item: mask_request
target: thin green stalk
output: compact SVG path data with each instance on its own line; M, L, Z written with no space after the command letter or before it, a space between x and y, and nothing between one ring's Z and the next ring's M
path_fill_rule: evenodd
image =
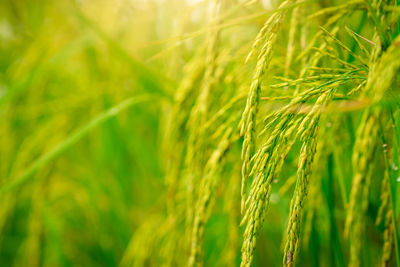
M337 145L335 139L333 135L333 132L331 132L332 149L334 161L335 163L338 167L336 168L338 177L342 200L345 207L347 206L349 200L348 199L348 189L347 191L345 180L343 171L341 166L340 163L339 153L337 149Z
M381 136L383 147L383 149L385 164L388 173L389 183L389 193L393 212L392 213L393 226L394 230L393 232L394 234L395 246L396 262L396 266L400 266L400 257L399 236L396 217L396 183L396 177L393 177L392 169L391 169L388 155L387 144L384 136L382 126L381 128ZM397 143L395 138L394 142L395 140L393 147L395 153L393 154L397 154ZM398 162L393 162L394 164L398 164Z
M387 48L389 44L386 36L384 33L383 29L376 14L373 9L371 4L369 0L365 0L366 4L367 4L368 10L371 15L375 25L377 28L382 40L384 47Z
M356 32L360 32L361 31L366 19L367 12L364 11L362 15L361 20L356 30ZM353 38L351 42L350 47L352 51L355 51L357 46L357 42L356 39ZM349 54L347 60L347 62L352 63L354 59L354 56L351 54ZM345 27L348 29L350 28Z
M397 122L399 122L399 116L397 116L397 121L394 116L393 111L394 110L390 109L390 113L393 127L394 131L393 150L393 165L397 167L391 169L395 170L394 171L394 177L398 178L400 174L399 165L399 154L398 147L400 143L400 132L397 126ZM397 186L397 190L395 190L396 194L394 196L397 210L393 210L394 214L399 214L400 204L399 202L400 198L396 198L396 197L400 191L400 186Z
M338 233L337 224L335 220L334 211L334 205L335 201L333 189L333 184L335 175L334 174L334 164L336 160L335 156L329 156L327 165L328 165L328 174L326 179L322 179L322 191L325 198L328 206L330 226L329 228L332 250L331 252L332 262L336 264L335 266L346 267L345 263L341 244ZM341 168L336 168L337 169Z
M109 119L114 117L122 111L136 104L153 99L146 95L139 96L135 96L127 99L115 106L111 108L100 114L94 118L88 123L84 126L73 133L57 145L47 153L43 155L28 168L24 171L23 171L21 175L14 179L12 178L8 179L9 182L0 187L0 196L1 196L19 186L31 178L34 173L41 167L45 165L52 160L61 154L85 136L90 130L103 123Z

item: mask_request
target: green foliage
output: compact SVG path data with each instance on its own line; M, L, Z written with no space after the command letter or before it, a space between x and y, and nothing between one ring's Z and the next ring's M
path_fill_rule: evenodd
M399 219L400 208L399 159L400 4L398 0L271 1L231 0L188 1L137 0L100 1L10 0L2 4L0 10L0 196L3 204L0 210L0 266L280 266L400 266Z

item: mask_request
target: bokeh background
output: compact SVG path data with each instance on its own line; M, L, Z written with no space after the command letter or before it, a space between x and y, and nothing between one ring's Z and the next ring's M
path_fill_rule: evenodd
M3 186L25 177L24 182L1 194L0 223L0 266L119 266L133 236L140 226L152 221L151 216L162 216L165 197L165 156L162 152L165 118L171 109L174 92L183 74L183 66L203 45L208 9L206 1L164 0L84 0L80 1L58 0L2 0L0 6L0 179ZM61 149L56 155L29 174L24 176L35 162L106 111L127 99L137 97L139 101L89 130ZM240 45L240 38L235 37L233 41ZM243 11L251 14L253 9Z

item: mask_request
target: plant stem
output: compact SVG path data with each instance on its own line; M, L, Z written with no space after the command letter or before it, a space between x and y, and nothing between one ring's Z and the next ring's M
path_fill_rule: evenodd
M388 154L387 144L383 133L383 129L381 125L381 136L383 147L383 151L385 162L386 168L388 173L389 183L389 191L392 208L393 212L392 213L392 217L394 232L393 230L395 243L396 265L400 267L400 252L399 241L398 236L399 238L396 216L396 181L396 177L393 177L392 168L391 170ZM393 147L395 154L397 151L397 145L396 138L395 138Z
M48 152L41 156L38 160L31 164L29 168L22 172L22 174L15 179L7 179L11 181L7 183L0 187L0 196L1 196L19 186L26 181L30 179L35 172L41 167L45 165L52 160L61 154L85 136L90 130L103 123L109 119L115 116L122 111L134 105L151 99L146 95L142 95L129 98L100 114L94 118L88 123L84 126L73 133L68 137L61 142Z

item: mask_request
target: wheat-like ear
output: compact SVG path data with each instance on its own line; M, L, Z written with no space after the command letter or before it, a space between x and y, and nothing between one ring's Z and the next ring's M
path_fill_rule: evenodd
M255 138L256 116L258 112L258 107L260 99L261 81L264 73L269 66L274 45L280 28L287 11L283 10L272 14L257 36L252 49L247 58L246 61L254 54L259 46L263 45L258 55L256 67L248 94L246 106L243 112L241 121L240 122L240 133L244 138L242 153L242 181L241 190L242 200L241 209L244 213L245 195L245 182L249 175L250 167L250 160L255 148ZM282 9L288 6L294 2L294 0L286 0L278 7Z
M219 49L220 29L214 27L220 22L214 18L218 18L221 8L221 0L216 0L211 2L211 11L209 20L210 22L207 29L206 44L206 52L204 64L205 68L199 89L199 92L193 107L190 111L187 130L188 130L188 139L186 149L186 155L185 162L188 172L186 176L187 200L187 216L186 220L188 225L188 233L192 232L193 223L196 205L196 199L199 193L196 186L201 180L204 174L203 170L204 165L207 161L207 150L208 146L204 124L208 121L210 104L210 95L218 77L217 72L217 60Z
M392 246L394 245L393 230L393 219L392 221L393 211L390 204L389 181L389 175L387 170L382 177L381 195L380 196L381 204L379 208L377 217L376 221L376 225L380 225L383 221L385 227L383 239L384 239L383 249L381 260L381 267L388 266L392 253Z
M382 267L389 266L392 254L394 243L394 232L393 215L393 211L392 209L388 209L388 210L385 217L385 224L384 237L384 242L381 261L381 265Z
M232 144L236 140L232 138L233 130L231 127L225 130L225 133L221 139L220 143L211 155L205 167L204 176L200 184L199 193L199 199L197 200L194 218L194 223L191 240L191 249L188 266L202 266L202 247L204 235L204 228L209 216L209 210L212 199L217 183L217 179L223 165L223 160L226 153Z
M285 247L283 262L284 266L293 266L297 252L300 233L302 212L305 200L308 193L309 181L311 174L312 165L316 151L316 147L319 121L321 112L333 95L333 89L324 93L319 97L310 113L304 118L299 127L303 143L300 152L297 174L296 188L290 206L289 220L287 230L287 239ZM306 127L303 131L302 129Z
M252 168L249 175L253 177L248 197L245 202L245 213L241 224L246 223L242 248L242 265L247 266L251 263L256 243L256 236L262 225L265 208L268 206L273 180L279 172L284 158L279 155L286 155L291 148L296 138L301 138L302 140L312 132L318 123L320 113L325 105L332 96L332 87L336 86L337 81L334 80L309 89L294 97L290 103L271 115L267 116L270 120L264 128L263 132L271 130L266 141L257 151L252 159ZM317 101L307 116L302 115L300 111L305 102L316 95L320 95Z
M382 113L380 109L370 109L365 111L360 125L357 131L356 141L353 154L353 159L354 173L348 213L345 226L345 235L349 236L351 252L350 263L351 266L360 266L360 253L363 233L365 225L365 213L368 206L368 202L370 181L369 166L372 161L378 138L378 127ZM372 60L376 60L372 66L364 93L369 96L375 101L380 101L385 93L390 87L396 74L400 68L400 62L391 60L392 56L400 57L400 50L398 47L399 37L394 42L388 49L380 55L379 47L377 47L371 56Z

